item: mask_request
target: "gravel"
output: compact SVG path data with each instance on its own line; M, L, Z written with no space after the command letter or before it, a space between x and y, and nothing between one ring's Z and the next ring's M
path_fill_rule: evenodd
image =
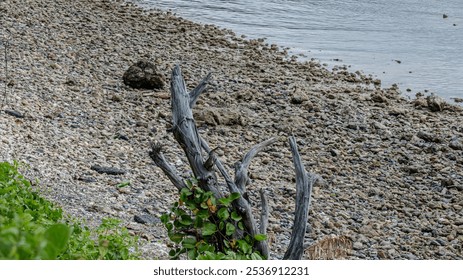
M173 65L180 64L189 89L193 89L210 71L213 78L193 109L199 132L212 148L219 147L219 156L229 170L255 144L275 136L280 140L254 159L250 167L252 183L248 187L249 196L258 207L258 189L266 188L270 204L269 235L272 259L282 258L289 240L295 196L294 174L287 136L296 136L303 161L307 169L322 176L324 182L314 187L306 241L311 246L338 246L340 259L462 259L463 225L463 115L461 107L448 104L439 99L422 97L410 101L404 98L397 86L381 88L379 80L359 72L351 73L345 65L328 71L315 60L299 61L297 57L289 56L286 49L268 45L264 40L238 38L232 31L192 22L163 11L146 11L121 1L5 0L0 3L2 28L11 32L7 78L1 61L0 85L8 84L6 95L2 89L2 107L0 111L0 160L24 162L24 172L44 195L61 206L70 215L84 219L94 227L106 216L120 218L132 233L141 237L142 256L148 259L166 259L168 250L166 232L158 220L177 198L177 191L147 155L152 141L163 143L166 157L186 179L191 174L186 160L170 131L171 120L169 86L156 90L135 90L123 84L122 76L129 67L140 60L151 61L164 76L167 86ZM119 172L98 172L94 166L113 168ZM332 258L322 248L317 258ZM122 182L131 182L127 187L117 188ZM3 35L0 50L6 48Z

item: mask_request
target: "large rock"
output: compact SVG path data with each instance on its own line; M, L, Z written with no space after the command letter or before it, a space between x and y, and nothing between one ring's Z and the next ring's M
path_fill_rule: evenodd
M152 63L146 60L142 60L129 67L129 69L125 72L123 76L123 80L125 84L134 88L141 89L139 88L148 89L162 89L165 85L164 76L158 72L156 66Z
M443 111L446 105L446 104L445 100L440 97L433 95L431 95L426 98L428 107L430 110L434 112Z

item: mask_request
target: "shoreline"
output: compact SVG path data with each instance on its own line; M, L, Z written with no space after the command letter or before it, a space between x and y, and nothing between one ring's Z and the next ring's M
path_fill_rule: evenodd
M238 34L248 38L264 38L267 42L276 44L283 48L288 46L291 54L298 55L302 62L306 59L314 57L327 68L348 66L350 72L361 71L366 75L370 74L382 81L383 86L390 87L393 83L398 84L404 96L409 99L414 99L416 94L424 93L428 95L432 93L441 97L453 104L461 105L458 101L463 97L458 86L459 78L447 72L451 70L441 68L433 55L440 52L429 52L429 61L436 63L433 69L427 69L414 55L405 51L397 53L383 54L376 57L377 47L390 40L387 36L382 41L375 35L372 39L378 46L374 47L370 44L362 53L363 59L359 58L357 52L351 53L342 47L338 50L333 50L319 41L330 41L331 45L335 43L348 46L353 51L356 47L346 42L339 41L341 37L348 42L350 37L345 34L338 34L340 37L331 42L333 38L325 37L317 32L316 39L312 33L319 29L314 26L308 37L300 40L291 39L291 34L297 37L298 31L292 29L299 25L310 30L310 25L317 24L309 18L316 17L311 11L307 11L305 5L301 4L303 10L307 13L308 21L304 24L296 24L296 17L300 22L302 12L293 14L295 18L285 21L286 30L282 30L267 20L265 12L251 11L249 15L238 13L227 5L223 11L213 5L203 11L202 16L197 16L201 9L201 4L178 1L161 1L156 4L149 1L130 1L143 8L159 8L164 11L171 11L175 14L197 22L212 24L231 29ZM346 24L346 29L355 28L349 20L331 22L336 26ZM282 5L281 7L270 4L275 12L284 17L285 13ZM253 4L239 3L244 8L252 8ZM258 26L262 23L269 26L263 26L257 30L253 30L254 25ZM225 11L235 20L230 22L227 18ZM252 19L262 17L261 23ZM319 19L321 25L327 24L323 19ZM424 51L424 46L420 43L420 51ZM369 12L364 17L372 17ZM450 72L458 73L457 68ZM356 41L361 38L350 38ZM343 1L340 6L347 5ZM374 4L366 6L374 8ZM436 7L428 7L435 11ZM393 44L401 44L396 40ZM242 19L243 23L235 22ZM326 32L330 33L329 26ZM394 51L399 51L393 46ZM396 58L402 57L403 61ZM432 62L427 62L428 67ZM375 52L375 58L371 57ZM324 5L319 6L322 10ZM435 72L434 76L430 71ZM181 6L176 7L176 3Z
M305 235L309 245L330 237L347 236L354 245L347 259L462 259L463 227L463 113L460 107L449 105L442 111L433 112L424 97L410 102L400 95L396 87L381 89L379 80L341 68L333 73L314 61L300 62L261 40L247 40L236 37L232 31L192 22L162 11L146 11L122 1L91 1L39 0L23 4L18 0L6 0L0 4L4 25L13 35L10 49L9 74L14 84L0 115L0 160L19 160L31 166L25 173L31 180L38 179L45 195L71 215L85 219L94 224L106 216L120 218L131 231L147 242L142 248L145 259L167 258L166 233L160 226L159 217L176 198L176 190L148 157L149 142L158 141L164 144L166 156L181 173L187 174L188 167L181 150L167 129L170 123L169 87L159 91L135 90L123 85L122 75L129 66L141 59L147 59L155 63L167 79L174 65L180 63L188 88L192 88L211 71L213 79L195 107L195 115L200 132L212 148L220 146L219 155L229 168L253 145L276 135L282 139L253 161L250 168L251 178L250 197L256 196L262 186L268 190L271 210L269 234L272 240L271 258L280 258L289 241L295 190L289 150L284 139L292 133L297 137L306 169L323 176L325 184L314 189L309 219L312 230ZM94 165L110 166L127 170L124 175L101 175L90 168ZM134 215L153 217L154 224L143 224L134 221ZM21 112L25 118L17 118L3 112L7 109ZM130 187L116 188L123 181L130 181Z

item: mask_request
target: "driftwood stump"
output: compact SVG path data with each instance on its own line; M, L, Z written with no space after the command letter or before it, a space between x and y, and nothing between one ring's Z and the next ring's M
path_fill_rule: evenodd
M235 163L235 175L233 179L207 143L199 134L193 116L192 110L197 100L206 87L211 74L207 75L196 88L188 93L179 65L173 69L171 80L171 100L173 124L172 131L176 140L184 151L194 176L198 181L199 187L206 191L212 192L217 199L226 196L218 188L218 179L214 170L218 170L223 178L230 193L238 193L242 195L232 203L233 209L241 214L246 232L252 236L259 234L266 234L267 230L269 212L267 198L263 190L260 191L260 196L262 208L259 220L259 227L252 213L251 205L246 196L246 187L249 182L248 168L252 159L260 152L277 141L274 137L253 146L240 162ZM305 171L297 147L295 138L291 136L289 142L296 171L296 209L290 243L283 259L301 259L304 248L304 236L306 228L312 187L319 177ZM153 143L149 154L156 165L160 167L173 184L179 190L186 187L185 182L172 165L167 161L162 152L161 144ZM266 259L270 255L267 241L255 242L254 249L262 254Z

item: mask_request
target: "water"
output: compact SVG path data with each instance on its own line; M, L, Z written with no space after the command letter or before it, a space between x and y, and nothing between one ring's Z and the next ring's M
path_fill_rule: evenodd
M428 90L448 99L463 97L463 0L292 0L283 1L269 0L236 0L232 1L178 0L139 0L135 2L143 6L171 10L181 16L198 22L213 24L234 30L237 34L245 34L252 38L267 38L268 42L291 48L292 52L304 54L309 58L315 58L331 67L335 65L351 65L352 71L361 70L366 74L371 74L381 79L384 87L397 83L405 94L412 96L417 92Z

